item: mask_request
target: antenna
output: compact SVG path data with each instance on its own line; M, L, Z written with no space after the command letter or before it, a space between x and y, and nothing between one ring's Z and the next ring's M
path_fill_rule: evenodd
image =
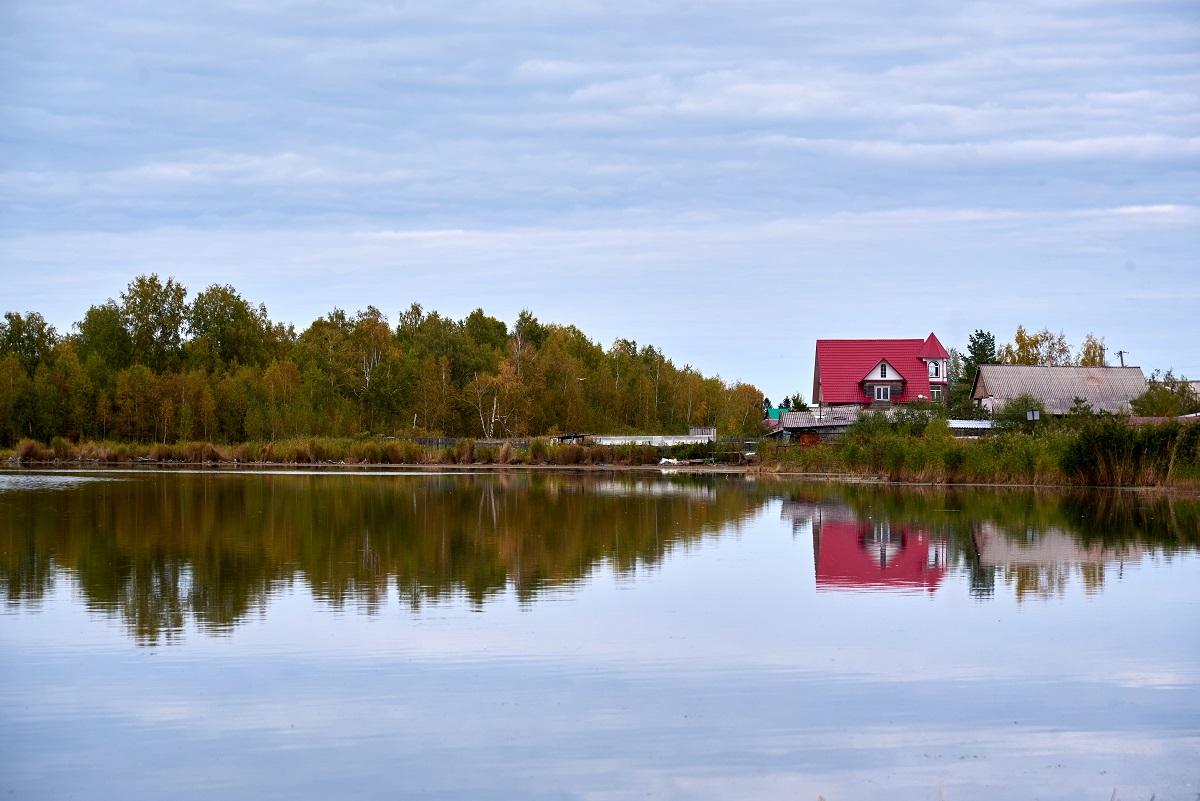
M1117 354L1120 360L1121 367L1125 367L1124 360L1124 356L1129 352L1122 350L1117 350Z

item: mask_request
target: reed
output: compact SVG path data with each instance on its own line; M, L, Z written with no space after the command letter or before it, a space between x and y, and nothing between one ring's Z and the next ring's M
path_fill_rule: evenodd
M943 421L932 420L921 433L876 423L854 427L839 441L810 445L765 443L760 453L762 469L772 472L836 473L908 482L1118 486L1193 486L1200 483L1200 425L1171 423L1135 427L1118 417L1098 417L1055 426L1031 433L1011 429L982 439L960 440L951 437Z

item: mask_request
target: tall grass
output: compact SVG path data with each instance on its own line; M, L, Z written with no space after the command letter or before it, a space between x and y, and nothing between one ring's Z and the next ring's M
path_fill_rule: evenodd
M1079 422L1049 427L1033 433L1011 430L980 439L957 439L951 436L944 421L932 420L919 435L910 429L873 423L852 427L841 440L809 446L774 443L764 444L760 459L765 470L856 475L911 482L1058 485L1133 486L1200 485L1200 424L1180 425L1174 422L1151 426L1132 426L1120 417L1098 416Z
M535 439L523 448L506 441L498 446L483 446L470 439L459 440L447 448L428 446L412 440L357 438L306 437L269 441L254 441L224 445L207 442L153 443L126 443L106 441L88 441L73 443L57 437L49 447L31 439L21 440L13 450L0 458L19 463L57 463L126 464L137 463L188 464L237 464L454 465L484 464L581 466L598 465L641 465L657 463L661 456L660 449L649 446L625 445L612 447L558 442L546 439Z

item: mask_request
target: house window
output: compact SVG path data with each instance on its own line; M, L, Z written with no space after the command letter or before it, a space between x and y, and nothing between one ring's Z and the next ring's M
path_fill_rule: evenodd
M939 387L931 387L931 400L935 402L940 402L942 398L942 389Z
M881 363L880 368L880 377L886 379L887 377L887 363Z
M940 366L939 362L934 361L929 363L929 374L931 378L936 378L940 377Z
M890 387L885 385L876 385L874 388L874 397L876 401L890 401Z

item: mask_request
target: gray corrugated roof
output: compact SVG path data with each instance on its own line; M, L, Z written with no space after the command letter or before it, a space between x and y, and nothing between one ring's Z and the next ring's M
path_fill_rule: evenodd
M951 430L990 430L993 426L992 420L956 419L950 419L946 421L948 426Z
M1064 414L1072 408L1076 397L1088 401L1095 412L1126 413L1130 410L1129 401L1145 391L1147 383L1140 367L1075 367L1012 365L981 365L972 396L977 400L991 396L1001 402L1026 394L1038 399L1050 414Z
M788 429L815 428L826 426L842 426L851 424L857 420L861 411L859 407L850 406L846 407L824 408L820 414L815 410L807 411L785 412L780 417L779 423L780 427Z

